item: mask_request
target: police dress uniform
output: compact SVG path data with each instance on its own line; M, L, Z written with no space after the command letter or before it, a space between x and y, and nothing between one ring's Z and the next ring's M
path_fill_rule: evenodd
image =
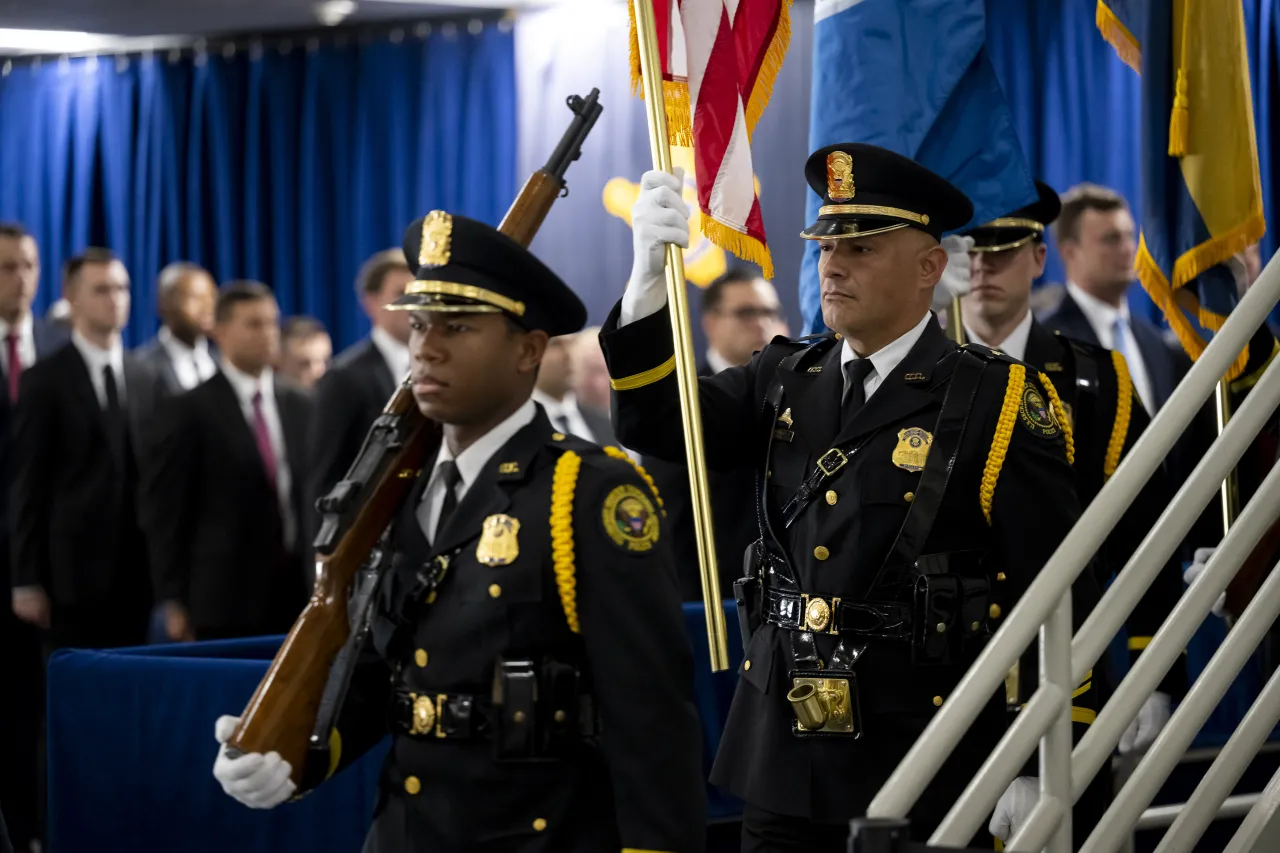
M392 563L378 590L371 634L332 737L332 774L390 733L393 744L382 773L376 816L364 849L369 853L670 851L698 853L705 844L705 798L698 719L692 697L692 658L683 626L675 573L661 529L661 503L647 476L622 454L555 432L542 409L529 400L504 428L515 433L485 463L451 511L440 516L431 542L420 523L419 505L435 466L425 468L384 541ZM435 211L409 228L405 254L419 274L397 306L406 310L503 313L517 323L555 335L576 331L586 319L582 303L553 273L519 245L483 223Z
M1050 382L1025 365L982 347L960 348L926 315L908 352L852 416L842 420L844 342L831 335L803 341L776 338L748 364L698 381L709 469L755 468L762 533L755 557L756 576L738 586L740 617L747 613L745 660L711 779L748 803L743 849L843 849L847 819L860 816L1077 518L1070 433ZM818 221L802 235L811 239L851 239L912 226L935 236L966 224L973 208L961 192L912 161L871 145L849 144L820 149L806 163L806 178L824 202ZM601 334L614 390L619 440L645 454L677 460L683 452L671 334L666 310L620 327L616 306ZM1003 689L986 708L912 813L914 834L925 838L978 768L1008 724ZM828 689L836 725L808 731L788 700L807 684ZM774 846L767 827L752 836L751 822L775 819L795 836ZM1097 592L1084 585L1076 606L1091 607Z

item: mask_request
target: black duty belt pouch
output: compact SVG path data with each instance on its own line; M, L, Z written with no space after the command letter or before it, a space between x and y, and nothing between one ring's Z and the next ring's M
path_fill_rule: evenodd
M495 733L493 744L495 761L527 761L537 758L539 741L537 731L538 684L536 667L532 660L524 659L500 659L495 663L493 701L496 710Z

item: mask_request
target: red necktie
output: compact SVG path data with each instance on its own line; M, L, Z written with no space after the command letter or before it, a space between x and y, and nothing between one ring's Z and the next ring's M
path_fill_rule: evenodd
M253 413L253 428L256 442L263 461L265 472L273 491L277 489L277 467L274 449L269 431L262 408L263 397L261 391L256 391L252 399Z
M19 391L21 374L23 369L19 352L17 335L11 331L7 336L7 347L9 398L11 403L16 403Z

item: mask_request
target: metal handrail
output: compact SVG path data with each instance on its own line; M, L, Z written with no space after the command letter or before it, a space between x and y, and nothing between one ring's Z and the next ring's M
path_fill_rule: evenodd
M867 812L872 818L902 818L906 815L1001 684L1006 673L1061 604L1072 585L1194 417L1267 314L1280 300L1280 261L1273 257L1114 475L1085 510L1077 524L1028 587L1024 595L874 799ZM1217 487L1272 409L1260 414L1270 392L1280 394L1280 371L1273 365L1195 471L1072 643L1071 666L1074 684L1100 656L1115 629L1108 632L1101 626L1122 624L1211 496L1207 484ZM1160 630L1094 725L1107 724L1090 744L1090 753L1111 739L1087 774L1072 773L1073 793L1096 772L1114 744L1109 735L1116 726L1116 739L1180 651L1166 657L1184 624L1198 612L1193 631L1247 554L1265 511L1255 507L1249 526L1243 513L1209 565ZM1055 753L1056 719L1041 739L1041 798L1028 825L1006 849L1037 850L1050 842L1055 853L1070 836L1070 817L1055 783L1072 762ZM990 802L991 795L978 796L978 786L1003 792L1013 759L992 754L929 843L963 844L960 832L974 821L960 819L959 808ZM1249 637L1239 630L1252 611L1254 625L1271 606L1260 593L1232 633L1241 635L1232 646L1232 655ZM1018 753L1025 742L1026 728L1006 733L996 751ZM1150 770L1124 789L1139 803L1145 788L1158 784ZM1280 808L1279 783L1272 799L1263 794L1250 819L1266 807ZM1132 828L1142 811L1129 815L1131 804L1113 805L1108 814L1124 812ZM1164 743L1173 745L1183 726L1157 740L1153 753ZM1041 685L1053 683L1053 675L1041 666ZM1219 650L1210 668L1229 659ZM1179 710L1187 723L1199 712ZM1057 643L1047 630L1041 646ZM1070 702L1054 695L1064 711ZM1084 741L1073 756L1079 762ZM1145 693L1132 686L1149 684ZM1048 660L1062 659L1050 650Z

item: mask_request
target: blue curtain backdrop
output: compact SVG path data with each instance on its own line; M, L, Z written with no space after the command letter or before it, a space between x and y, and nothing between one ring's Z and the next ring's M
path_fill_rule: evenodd
M18 64L0 82L0 219L24 222L40 242L43 267L38 312L58 297L61 261L88 245L105 245L120 254L134 278L134 308L126 342L139 344L156 331L155 278L162 265L181 258L206 265L219 281L255 277L276 289L284 314L312 314L327 324L340 346L365 335L369 326L354 297L354 275L365 256L401 242L404 226L427 210L440 206L496 225L515 193L515 77L511 26L502 22L463 22L369 38L282 42L233 52L93 58Z

